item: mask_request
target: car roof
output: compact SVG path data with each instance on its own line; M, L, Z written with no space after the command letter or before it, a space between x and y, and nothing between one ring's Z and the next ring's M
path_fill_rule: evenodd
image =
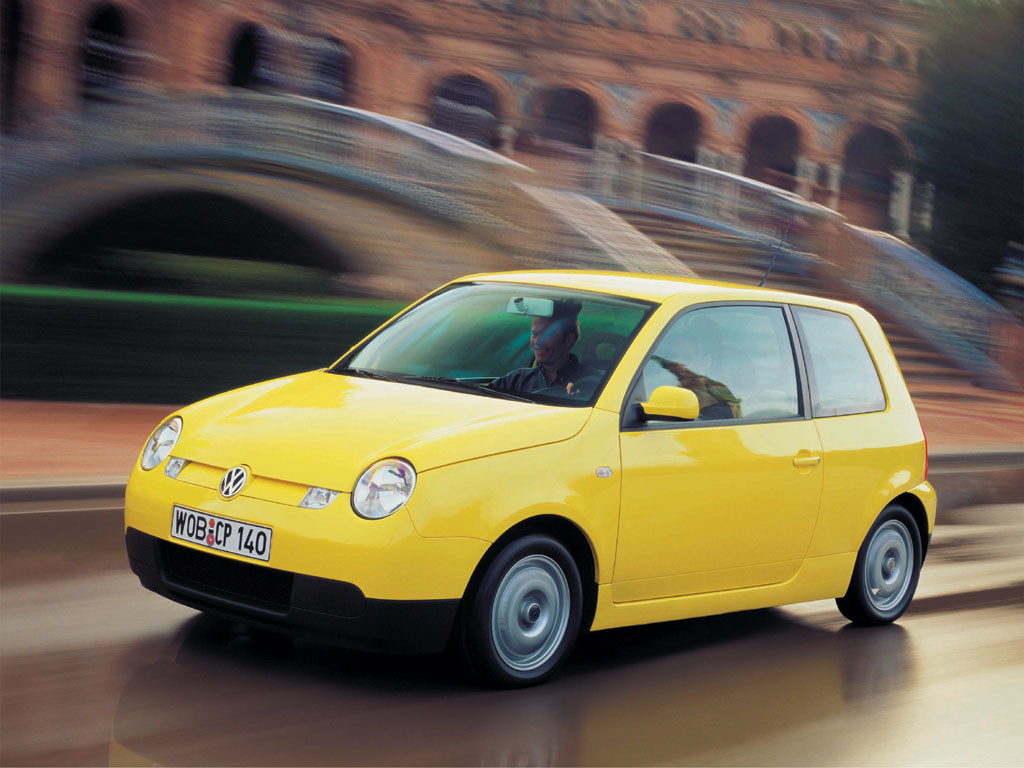
M693 296L695 301L775 301L848 311L856 307L849 303L802 294L740 284L669 276L608 271L572 270L525 270L520 271L474 274L455 282L476 281L517 283L551 287L587 290L660 303L681 295Z

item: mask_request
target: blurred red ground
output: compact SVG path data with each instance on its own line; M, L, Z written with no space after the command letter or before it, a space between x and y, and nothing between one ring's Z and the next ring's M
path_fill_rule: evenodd
M103 404L34 401L1 401L0 406L0 485L6 487L28 485L96 483L124 481L150 433L176 406Z
M31 485L124 482L151 430L176 407L171 405L135 405L26 401L0 401L0 485L7 487ZM982 403L917 400L916 405L928 436L930 450L934 453L953 453L992 449L1024 449L1024 410L1015 404L997 405Z

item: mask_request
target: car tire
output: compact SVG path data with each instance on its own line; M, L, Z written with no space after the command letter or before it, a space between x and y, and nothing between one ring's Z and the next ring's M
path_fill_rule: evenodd
M885 508L872 526L860 548L849 587L845 595L835 600L840 612L854 624L864 626L888 624L899 618L909 606L917 587L923 556L921 534L911 514L904 507L894 504Z
M566 547L552 537L541 534L530 534L508 544L496 555L463 605L459 621L459 644L461 653L474 673L489 684L505 687L522 687L537 684L549 678L566 659L575 643L581 623L583 599L582 583L576 563Z

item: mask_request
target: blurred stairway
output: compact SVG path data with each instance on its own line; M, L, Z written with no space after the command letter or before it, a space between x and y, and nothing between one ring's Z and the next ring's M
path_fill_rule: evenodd
M758 285L771 262L775 250L771 244L699 226L667 214L627 207L611 206L626 221L684 263L703 279ZM1024 411L1024 398L1019 394L988 389L975 385L973 373L962 368L879 306L869 306L870 310L880 322L889 340L911 393L917 399L982 402L1019 413ZM807 271L781 255L768 279L766 287L861 304L863 299L852 294L841 282L828 280L821 269Z

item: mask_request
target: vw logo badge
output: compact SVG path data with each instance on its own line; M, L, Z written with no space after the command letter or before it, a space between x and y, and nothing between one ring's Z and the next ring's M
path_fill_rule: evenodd
M223 498L230 499L239 493L245 485L248 479L248 473L246 468L242 466L235 466L227 471L222 478L219 488L220 493Z

